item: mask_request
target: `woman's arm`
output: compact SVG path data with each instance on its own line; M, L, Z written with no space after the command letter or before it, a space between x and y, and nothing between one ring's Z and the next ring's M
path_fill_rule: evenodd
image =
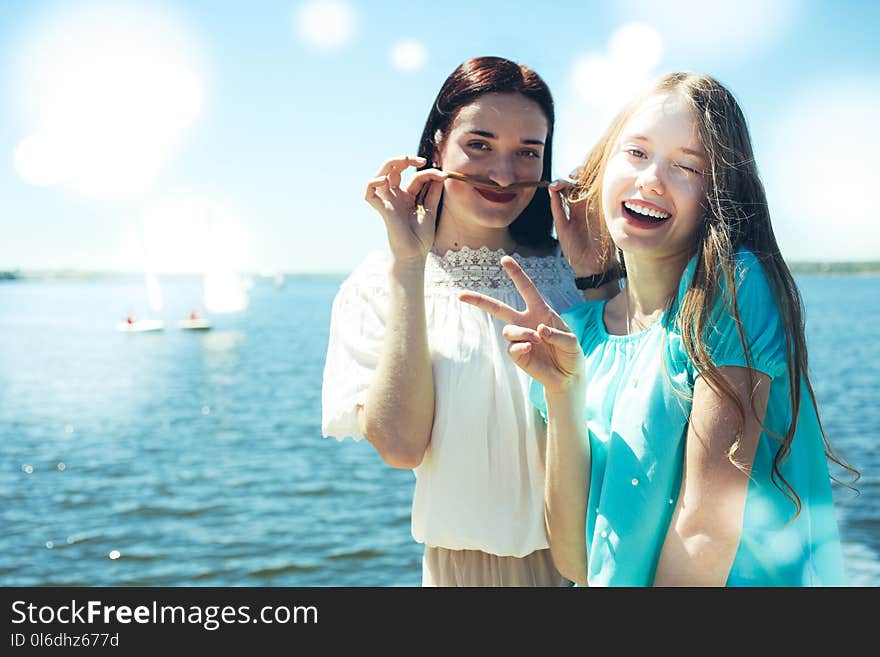
M401 173L409 167L425 165L425 158L402 157L388 160L368 184L365 199L383 217L392 255L392 264L389 271L389 303L383 347L373 382L368 389L365 406L358 406L358 424L361 431L388 464L395 468L412 469L420 464L430 439L434 414L433 374L427 336L424 290L424 274L426 259L434 241L437 211L445 173L428 168L416 174L408 184L402 186Z
M374 379L368 391L365 406L358 407L358 421L362 432L388 464L395 468L412 469L420 464L430 439L434 413L434 397L433 374L427 337L424 291L424 277L425 259L406 262L394 261L389 270L389 304L383 348Z
M731 400L715 390L700 376L696 382L685 451L685 460L679 497L661 552L654 582L655 586L725 586L740 542L749 477L761 432L770 389L770 379L762 373L740 367L721 367L720 371L734 389L745 410L745 423L740 446L732 456L745 472L729 461L728 452L737 440L740 426L739 412Z
M603 239L603 235L606 231L604 223L597 213L587 217L585 201L573 203L567 200L566 193L572 186L571 180L557 180L552 183L548 189L555 229L563 252L576 277L582 277L599 274L616 264L613 244L610 239ZM585 301L610 299L620 292L619 280L613 280L597 288L582 290L582 295ZM575 170L570 174L572 178L577 178L579 172Z
M552 554L558 571L570 580L586 586L586 515L590 470L590 455L586 424L585 385L585 360L578 338L544 300L533 283L514 259L505 256L500 262L526 303L526 310L522 312L482 294L471 292L459 294L461 300L484 310L507 324L502 330L502 335L510 344L508 351L515 364L543 385L548 417L547 468L545 482L545 522Z
M591 464L589 440L587 433L585 391L582 376L567 391L556 393L545 391L548 416L547 462L545 484L545 524L552 556L556 567L563 576L583 586L587 586L587 564L586 523Z

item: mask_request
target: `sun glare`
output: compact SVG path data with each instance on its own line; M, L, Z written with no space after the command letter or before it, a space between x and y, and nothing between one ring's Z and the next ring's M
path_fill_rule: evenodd
M297 34L310 46L327 49L342 46L350 40L354 33L355 21L354 11L348 3L342 0L309 0L300 6L295 18Z
M417 71L423 67L427 58L427 53L424 47L419 41L413 40L405 40L396 43L391 50L391 58L394 66L399 70L406 72Z
M195 43L171 16L124 3L109 4L92 1L45 17L27 36L18 55L18 85L24 113L24 123L29 130L16 147L13 160L17 173L27 182L39 185L60 185L95 199L116 199L142 190L150 184L202 110L204 86L196 67Z
M15 170L22 179L31 184L41 186L49 186L58 184L63 179L65 167L63 162L64 150L61 146L61 139L57 136L45 132L31 135L20 142L14 150L13 161Z

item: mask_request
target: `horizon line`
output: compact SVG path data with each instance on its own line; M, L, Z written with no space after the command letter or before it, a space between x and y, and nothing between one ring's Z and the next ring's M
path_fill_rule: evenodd
M147 274L146 270L124 269L90 269L75 267L36 267L32 268L0 268L0 279L12 280L21 279L88 277L139 277ZM865 273L880 273L880 260L786 260L786 264L794 273L819 272L838 273L842 272ZM349 275L352 271L266 271L242 270L234 273L244 276L256 278L273 279L279 277L336 277ZM198 278L206 276L206 272L167 271L163 272L148 272L158 276Z

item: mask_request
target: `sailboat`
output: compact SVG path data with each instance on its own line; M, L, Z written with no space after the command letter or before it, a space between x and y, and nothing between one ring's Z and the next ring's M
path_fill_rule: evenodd
M176 327L185 330L209 330L212 326L211 321L204 317L199 316L199 315L194 309L190 314L188 318L184 320L180 320L176 322Z
M118 323L116 328L122 332L135 333L164 331L164 322L161 320L153 320L149 319L143 320L135 320L129 315L126 320Z
M223 267L215 267L205 272L203 280L203 305L208 312L215 313L236 313L244 311L249 306L249 291L252 283L237 272L231 269Z
M221 314L241 312L248 307L250 283L238 273L230 269L217 267L205 272L203 279L203 294L202 305L208 312ZM187 319L177 321L175 325L179 329L200 331L209 330L212 326L212 322L193 309Z
M123 332L132 333L155 332L165 330L164 321L157 319L151 319L135 320L132 314L128 314L125 320L117 324L117 330ZM157 275L153 272L148 271L145 275L145 281L147 289L149 304L151 308L155 313L162 309L162 298Z
M223 216L217 217L212 209L209 207L204 209L204 222L202 226L205 233L198 250L203 254L202 271L202 298L200 304L195 305L187 318L174 322L177 328L190 331L204 331L212 328L212 322L200 310L212 315L243 312L248 306L250 283L231 265L240 243L233 225Z

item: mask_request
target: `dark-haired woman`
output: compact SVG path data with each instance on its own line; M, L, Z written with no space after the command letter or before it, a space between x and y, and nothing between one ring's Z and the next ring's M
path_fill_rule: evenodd
M417 156L388 160L367 187L366 201L383 216L391 254L372 254L344 281L334 302L324 379L322 429L324 436L366 438L391 467L414 469L416 480L412 511L412 537L425 545L421 582L427 586L565 586L553 563L544 524L545 429L529 400L529 378L508 359L502 323L457 300L462 291L478 291L511 305L524 307L499 262L504 255L515 257L551 305L560 311L587 298L601 298L617 291L616 280L602 281L603 255L585 220L569 221L558 186L553 190L521 184L549 179L554 112L550 90L534 71L503 58L485 57L465 61L446 80L428 117ZM401 172L412 166L422 169L402 185Z

